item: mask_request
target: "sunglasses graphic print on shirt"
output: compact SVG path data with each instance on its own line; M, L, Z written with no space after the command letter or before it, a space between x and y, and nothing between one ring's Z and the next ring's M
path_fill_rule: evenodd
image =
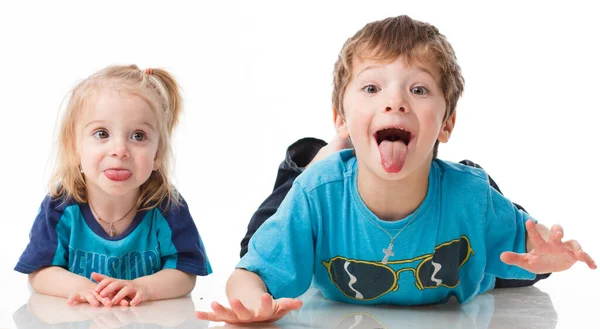
M348 259L344 257L338 256L322 262L328 272L331 282L346 296L353 299L366 301L376 299L388 293L399 289L398 278L401 272L411 271L415 278L415 285L419 290L443 287L454 288L460 283L458 271L474 253L469 240L465 235L460 238L443 243L435 247L434 252L410 259L391 261L384 265L379 261L367 261ZM419 262L415 265L401 268L397 270L392 269L392 265L402 265L411 264Z

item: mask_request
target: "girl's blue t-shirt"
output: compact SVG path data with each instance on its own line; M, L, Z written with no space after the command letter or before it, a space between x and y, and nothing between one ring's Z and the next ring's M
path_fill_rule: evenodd
M152 274L166 268L177 269L187 273L203 276L212 272L203 243L185 201L181 199L181 205L161 206L145 211L138 212L127 230L114 237L109 236L94 217L87 203L81 204L71 200L66 201L48 196L44 200L30 232L30 241L15 267L16 271L28 274L48 266L59 266L71 272L91 279L91 273L96 272L115 278L129 280Z

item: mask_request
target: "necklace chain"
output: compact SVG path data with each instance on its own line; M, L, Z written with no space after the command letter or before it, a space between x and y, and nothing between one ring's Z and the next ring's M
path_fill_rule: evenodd
M137 204L133 203L135 204L129 210L126 214L119 219L113 222L108 222L102 219L93 207L90 201L88 199L88 203L93 213L99 221L109 225L109 229L107 233L108 233L110 237L112 237L116 236L116 233L113 227L114 224L126 218L137 205Z
M392 250L394 245L394 241L403 230L411 224L413 220L417 217L421 208L420 204L416 211L414 214L408 222L393 236L385 229L381 226L374 220L371 218L367 216L367 218L381 230L387 234L390 238L390 243L387 248L382 250L383 251L385 256L382 260L382 264L387 264L388 260L389 257L394 255L394 254Z

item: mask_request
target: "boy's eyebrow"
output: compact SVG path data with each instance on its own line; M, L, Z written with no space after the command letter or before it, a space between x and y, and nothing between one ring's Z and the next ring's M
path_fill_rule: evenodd
M376 65L370 65L366 67L359 72L357 73L356 78L357 78L363 73L367 71L383 67L380 65L374 64Z
M432 77L433 79L437 81L437 79L433 73L425 67L421 65L413 65L414 68L418 69L418 70L426 73ZM357 79L362 73L363 73L370 70L377 69L382 67L382 65L374 64L376 65L370 65L361 70L356 76Z

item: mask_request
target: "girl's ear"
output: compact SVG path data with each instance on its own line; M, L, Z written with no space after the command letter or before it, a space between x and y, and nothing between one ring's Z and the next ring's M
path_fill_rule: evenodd
M443 123L439 133L438 136L438 140L442 143L446 143L449 141L450 137L455 125L456 117L456 110L451 116L447 118L445 122Z
M159 169L160 167L160 162L158 158L158 152L155 156L153 163L153 171L155 171Z

